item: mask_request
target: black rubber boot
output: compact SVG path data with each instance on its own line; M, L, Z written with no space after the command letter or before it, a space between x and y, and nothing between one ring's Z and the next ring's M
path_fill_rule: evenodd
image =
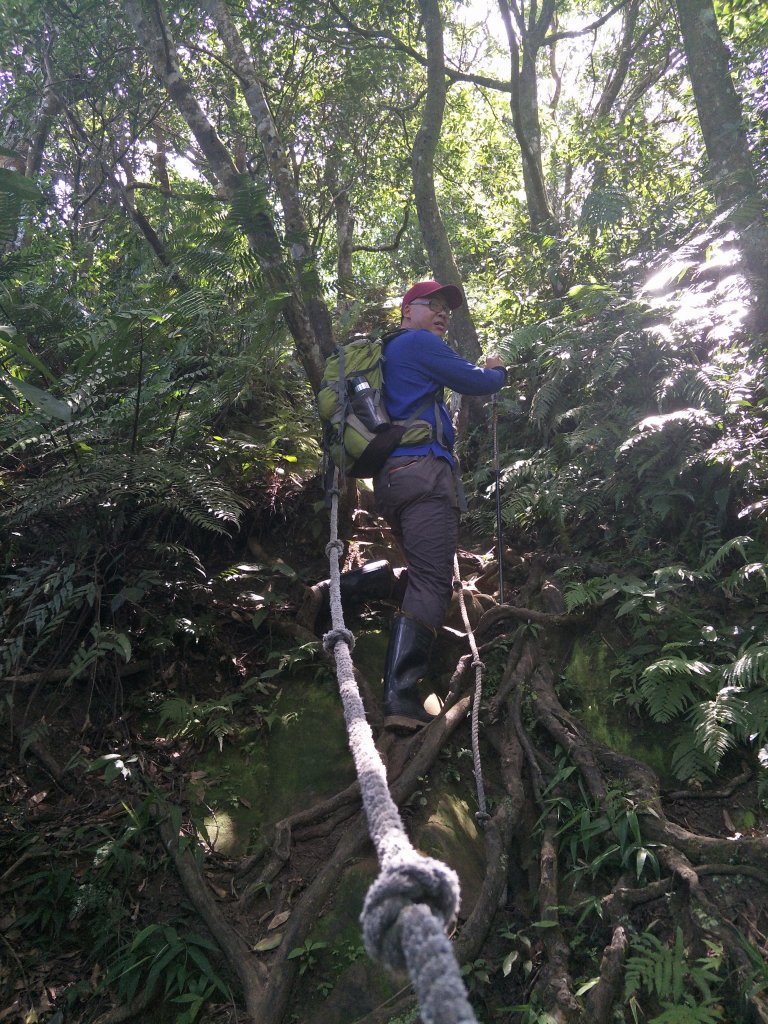
M387 651L384 675L384 728L414 731L428 724L435 717L427 712L419 695L418 682L426 674L436 633L431 627L399 612L394 619Z
M370 599L385 599L397 596L400 588L398 577L387 560L379 560L342 574L340 578L340 590L343 609ZM330 580L325 580L308 589L296 620L306 628L315 631L323 631L324 627L330 624Z

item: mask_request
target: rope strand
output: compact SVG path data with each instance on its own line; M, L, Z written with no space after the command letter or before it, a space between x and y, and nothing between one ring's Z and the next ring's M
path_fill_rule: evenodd
M471 667L475 669L475 686L472 704L471 723L471 730L473 765L477 794L478 808L474 818L482 828L490 817L487 811L479 743L479 716L482 697L482 673L484 665L480 658L474 634L469 620L459 568L458 555L454 559L454 587L457 591L463 620L473 658Z
M354 760L371 838L380 864L380 873L367 893L361 917L365 947L370 956L392 970L407 970L415 990L424 1024L477 1024L446 930L455 921L459 904L459 883L455 872L440 861L419 854L411 844L387 784L385 768L377 751L356 682L350 651L352 637L344 623L340 589L340 558L344 547L338 539L338 472L336 468L331 509L331 539L327 549L330 565L330 595L332 630L323 637L324 648L333 651L351 752Z

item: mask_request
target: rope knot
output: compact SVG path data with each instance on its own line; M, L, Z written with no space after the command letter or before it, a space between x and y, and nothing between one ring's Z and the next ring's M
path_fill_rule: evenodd
M330 540L325 549L325 554L329 557L334 552L340 555L344 552L344 545L342 541L338 539Z
M474 669L479 669L484 670L485 666L484 662L478 658L474 660L470 663L470 667Z
M331 653L339 642L345 642L351 652L354 648L355 644L355 638L351 631L344 627L339 627L341 628L333 629L323 635L322 642L324 650L328 653Z
M454 871L441 862L410 851L396 863L384 868L367 893L361 917L365 946L369 955L391 970L405 970L406 964L403 947L401 914L403 910L416 904L425 905L447 928L455 919L459 903L459 882Z

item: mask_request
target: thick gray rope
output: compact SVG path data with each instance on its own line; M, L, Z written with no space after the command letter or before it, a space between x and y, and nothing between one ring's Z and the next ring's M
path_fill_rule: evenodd
M489 819L486 802L479 745L479 718L482 695L482 671L484 666L480 658L473 631L469 619L462 584L457 554L454 558L454 588L458 591L460 607L465 628L473 657L471 665L475 670L475 687L472 704L471 725L471 732L474 773L476 784L478 807L475 817L481 828Z
M370 833L380 865L380 874L368 891L361 916L364 941L368 954L392 971L407 970L415 990L424 1024L477 1024L446 930L455 920L459 903L459 883L455 872L440 861L420 855L411 844L389 791L385 769L377 751L357 685L350 651L355 641L344 623L340 592L340 558L344 547L338 538L338 468L331 493L331 538L327 548L330 565L330 602L333 628L322 637L325 650L333 651L351 752L353 756Z

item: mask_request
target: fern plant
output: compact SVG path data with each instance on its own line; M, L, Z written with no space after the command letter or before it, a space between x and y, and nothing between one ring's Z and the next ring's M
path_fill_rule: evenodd
M685 950L682 930L677 927L673 943L665 944L650 932L631 938L632 953L626 962L624 995L634 1021L639 1024L641 1017L651 1024L716 1024L724 1019L724 1010L716 997L723 982L719 973L722 961L722 948L709 942L709 955L691 960ZM662 1012L652 1017L648 1016L651 1006L659 1008ZM640 995L645 996L646 1006L641 1007Z

